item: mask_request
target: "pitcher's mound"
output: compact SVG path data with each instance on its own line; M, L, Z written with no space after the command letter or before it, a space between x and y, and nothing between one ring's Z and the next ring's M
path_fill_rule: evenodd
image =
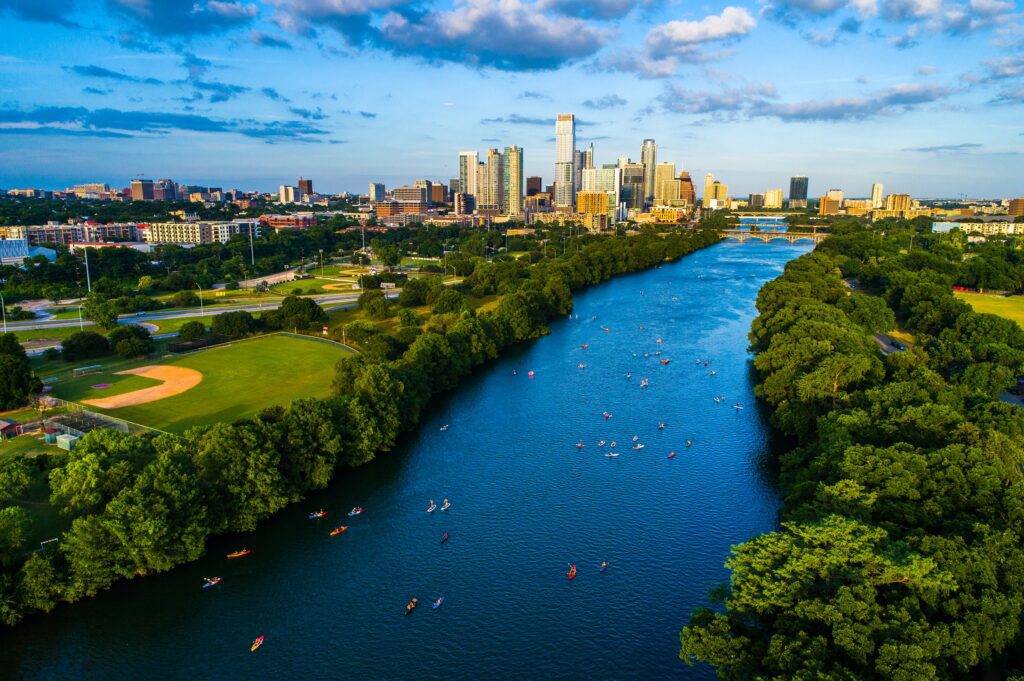
M198 371L188 368L163 365L151 365L118 372L120 374L132 374L164 382L159 385L101 399L83 400L84 403L106 409L112 409L140 405L180 394L196 386L202 381L203 375Z

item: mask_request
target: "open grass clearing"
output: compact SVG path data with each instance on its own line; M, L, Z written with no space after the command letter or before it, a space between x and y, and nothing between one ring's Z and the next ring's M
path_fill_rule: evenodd
M953 295L971 305L975 312L993 314L1011 320L1024 327L1024 296L1004 296L956 291Z

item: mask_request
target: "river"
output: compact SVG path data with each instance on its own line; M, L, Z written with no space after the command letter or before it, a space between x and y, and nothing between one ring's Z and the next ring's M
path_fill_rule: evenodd
M110 591L0 632L0 677L32 679L155 679L302 678L331 679L712 679L712 669L680 663L678 634L692 609L708 603L707 590L728 578L723 563L731 546L775 527L779 501L770 470L771 432L752 395L754 377L746 340L758 288L811 246L725 242L663 267L614 279L577 295L574 315L551 324L551 335L508 352L437 403L400 447L367 466L340 475L330 488L286 509L248 535L215 538L205 558L162 575L118 584ZM225 553L245 545L255 552L242 560L225 561ZM449 511L425 513L429 499L452 501ZM220 586L201 590L203 576L224 576ZM330 516L311 522L306 514L323 506ZM335 539L326 534L344 521L351 529ZM403 611L414 595L422 605L408 617ZM250 654L249 643L262 634L263 648ZM361 518L345 517L356 504L366 508ZM617 441L613 459L599 440ZM440 593L447 599L436 611L429 604ZM575 580L566 579L569 563L579 566Z

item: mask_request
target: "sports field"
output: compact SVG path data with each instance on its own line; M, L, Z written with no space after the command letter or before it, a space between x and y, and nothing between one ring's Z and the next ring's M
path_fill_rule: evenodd
M76 402L88 403L90 409L165 431L182 432L192 426L235 420L253 415L265 407L276 405L286 406L296 399L304 397L326 397L329 393L336 362L349 351L340 346L310 338L271 335L180 356L117 364L108 367L109 371L70 379L70 371L63 372L60 381L52 384L54 396ZM132 404L109 409L103 404ZM119 373L128 370L138 373ZM105 384L110 387L93 388Z
M1016 296L1006 297L994 295L964 292L955 292L956 297L970 304L976 312L992 314L1012 320L1024 327L1024 296Z

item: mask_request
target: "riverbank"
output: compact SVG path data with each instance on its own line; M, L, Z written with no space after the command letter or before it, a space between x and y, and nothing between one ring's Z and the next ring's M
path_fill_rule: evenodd
M682 634L682 659L709 662L722 676L771 678L950 679L982 674L987 665L1006 667L1004 657L1019 649L1024 601L1024 553L1023 410L997 398L1024 369L1024 330L1009 320L974 312L950 292L962 263L959 251L939 237L925 241L911 223L893 222L872 236L865 228L849 228L788 266L784 275L762 288L751 336L761 381L756 391L771 408L773 424L800 444L780 458L784 500L781 529L736 546L726 564L732 576L723 609L695 611ZM891 328L895 320L915 336L915 346L882 356L870 335ZM855 295L843 283L853 277L879 296ZM926 245L910 253L906 246L915 238Z
M466 285L485 294L500 287L507 291L493 311L434 316L444 318L423 331L399 360L384 363L363 356L339 362L335 397L322 401L302 399L287 409L268 410L253 419L188 431L181 439L171 436L152 438L97 431L86 436L50 476L54 503L75 520L57 547L34 553L17 573L5 575L0 616L10 624L31 610L48 610L61 601L74 601L96 594L117 580L164 571L202 556L208 536L251 530L263 519L328 484L336 468L358 466L393 448L400 433L413 430L431 397L452 389L476 367L499 356L505 348L546 334L548 321L566 315L572 307L572 292L620 274L675 260L720 240L716 232L705 231L598 239L580 245L579 251L528 267L504 263L478 263Z

